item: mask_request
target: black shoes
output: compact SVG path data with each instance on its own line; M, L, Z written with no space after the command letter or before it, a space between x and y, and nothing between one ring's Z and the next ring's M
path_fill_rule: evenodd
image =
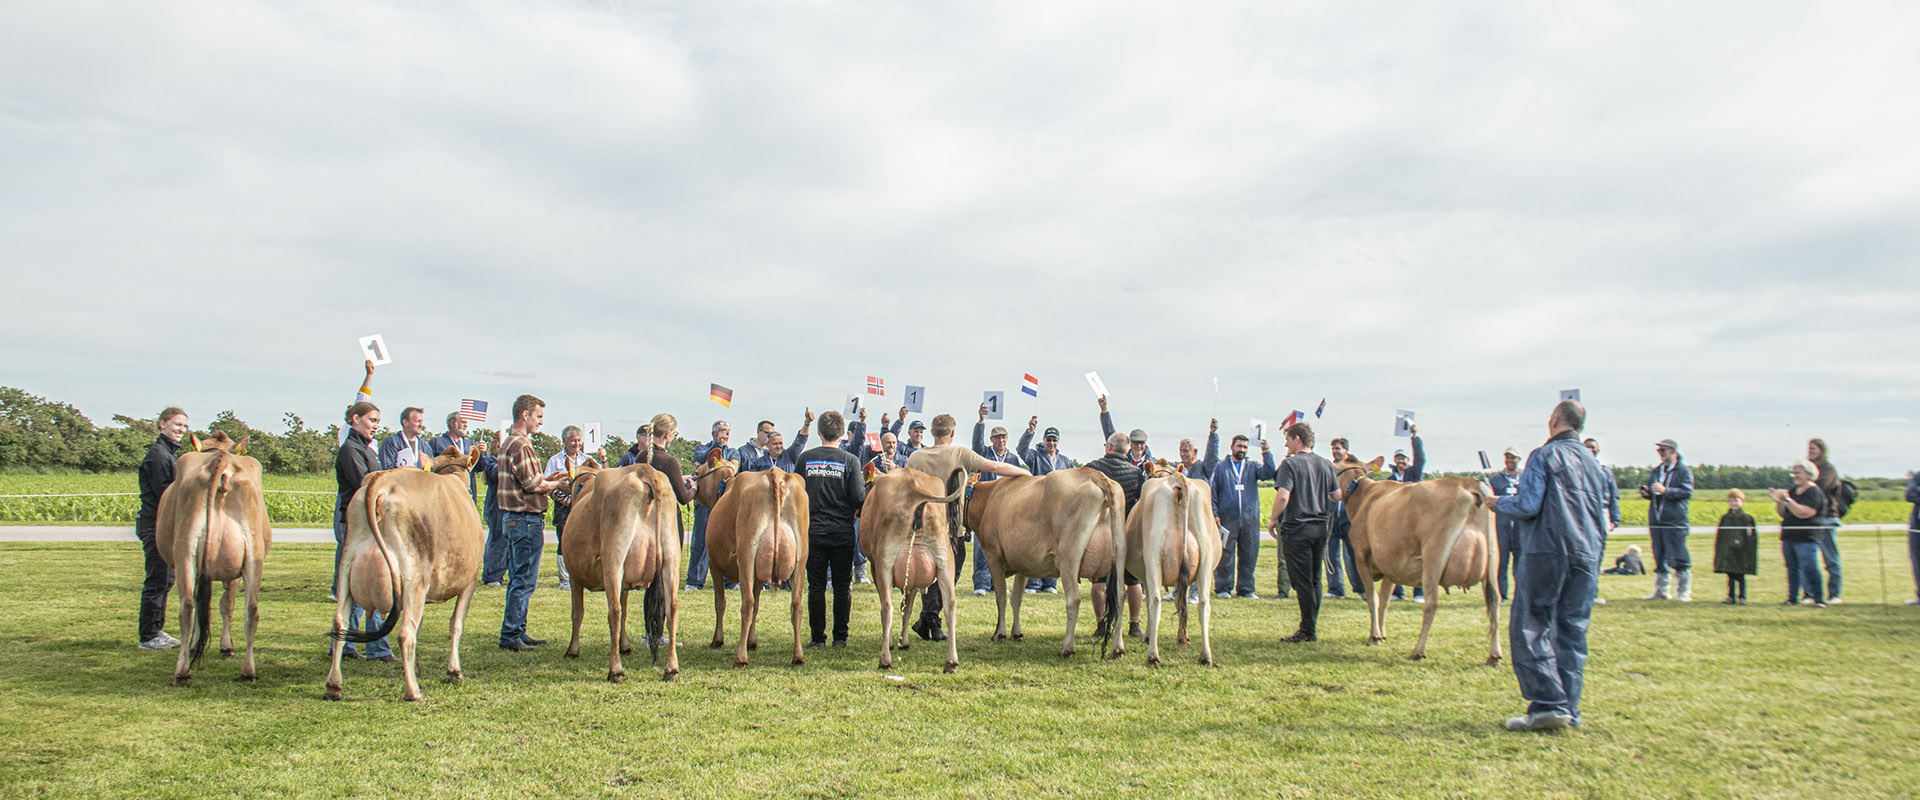
M390 653L384 655L370 658L368 660L385 662L388 663L394 663L399 661L397 655Z
M547 643L548 639L535 638L522 634L521 641L528 645L536 647Z
M837 639L833 641L831 646L835 648L843 648L847 647L847 641L844 639Z
M1135 621L1130 623L1128 634L1129 638L1144 638L1145 634L1139 622Z
M911 627L912 631L920 636L923 640L934 641L945 641L949 636L942 630L940 621L936 618L930 619L923 616Z
M1303 631L1296 631L1295 633L1280 640L1287 643L1300 643L1313 642L1317 641L1317 636Z
M526 642L525 640L516 640L512 642L499 644L500 649L519 652L523 652L535 650L537 646Z

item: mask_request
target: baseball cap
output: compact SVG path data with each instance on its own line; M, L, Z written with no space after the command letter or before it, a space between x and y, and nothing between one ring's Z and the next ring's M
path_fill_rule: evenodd
M924 429L928 426L923 421L919 420L915 420L908 425L909 430Z
M1129 434L1129 441L1136 443L1146 443L1148 440L1148 434L1142 429L1135 428Z
M1670 438L1666 438L1656 443L1656 447L1663 447L1671 449L1677 452L1679 448L1676 441Z
M1059 430L1055 427L1047 427L1044 432L1043 438L1052 439L1056 439L1060 438Z
M1409 455L1407 451L1403 449L1396 449L1393 455L1397 457L1402 456L1407 456Z
M1521 451L1516 447L1510 446L1503 451L1503 455L1512 455L1517 457L1522 455Z

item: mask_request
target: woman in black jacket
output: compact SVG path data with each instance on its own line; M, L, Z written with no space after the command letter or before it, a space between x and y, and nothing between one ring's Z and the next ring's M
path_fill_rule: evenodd
M1793 488L1769 490L1781 519L1781 537L1789 584L1787 604L1810 604L1820 608L1827 607L1822 590L1819 557L1819 539L1822 526L1821 518L1827 511L1827 497L1815 483L1819 468L1804 458L1792 467Z
M337 494L334 527L336 542L336 558L333 585L338 592L340 566L347 528L346 511L352 498L362 485L367 475L380 469L372 438L380 423L380 411L372 402L360 401L351 406L346 413L347 435L340 445L335 464ZM368 644L367 659L392 662L398 660L383 637ZM359 630L362 608L353 604L349 611L348 630ZM376 629L383 625L379 612L367 612L367 630ZM347 642L343 649L343 657L359 658L354 643Z

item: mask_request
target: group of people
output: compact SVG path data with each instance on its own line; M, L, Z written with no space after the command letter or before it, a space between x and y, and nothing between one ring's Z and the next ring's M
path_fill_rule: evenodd
M1555 406L1548 420L1548 442L1523 458L1517 447L1503 452L1503 469L1487 478L1495 499L1499 595L1513 605L1510 628L1516 673L1530 710L1507 722L1518 731L1576 725L1587 621L1595 603L1606 534L1620 523L1618 491L1593 439L1579 440L1585 409L1571 399ZM715 452L744 472L778 468L804 476L810 499L809 616L813 645L845 645L850 611L850 583L863 579L857 543L859 514L868 480L904 466L938 476L962 471L983 480L1050 473L1073 465L1060 451L1060 432L1032 417L1013 448L1006 427L987 428L983 405L969 447L953 444L956 421L943 413L927 423L882 415L877 445L866 437L864 408L853 421L834 411L817 418L809 410L790 447L771 421L760 421L751 442L734 449L728 422L716 421L694 455L702 464ZM562 429L562 452L542 461L530 441L544 423L544 401L524 394L512 404L513 421L496 455L467 435L467 420L449 413L445 433L424 442L424 410L404 408L398 431L375 443L382 416L372 401L371 362L347 412L336 463L336 583L348 502L371 471L418 466L448 448L478 454L468 480L471 495L484 479L487 540L481 579L508 592L498 642L503 650L528 651L546 642L527 633L527 611L539 574L546 516L551 504L563 586L567 472L588 459L579 427ZM1330 440L1331 460L1314 452L1315 432L1303 421L1284 429L1285 457L1277 462L1266 440L1259 442L1261 459L1252 463L1250 436L1235 435L1223 460L1216 419L1201 446L1192 438L1180 440L1178 472L1209 483L1224 550L1213 580L1219 598L1253 598L1261 529L1259 482L1273 480L1275 498L1263 527L1280 543L1279 596L1298 600L1300 623L1287 642L1314 642L1321 598L1341 596L1360 580L1349 537L1351 527L1333 466L1350 454L1346 439ZM1816 438L1792 471L1794 486L1770 491L1783 521L1781 535L1789 580L1788 603L1839 603L1841 574L1834 533L1852 495ZM1648 500L1656 590L1648 599L1691 600L1688 507L1694 481L1670 438L1655 446L1661 461L1638 491ZM170 572L152 544L159 497L173 478L174 452L188 427L185 411L169 407L158 417L159 436L140 466L141 510L135 525L148 561L139 614L139 646L162 650L179 644L163 630ZM678 504L695 503L686 589L702 589L708 577L704 534L710 507L694 500L695 480L666 449L677 435L677 419L663 412L641 427L617 466L647 463L669 478ZM1145 430L1117 431L1103 396L1098 400L1106 451L1087 465L1119 483L1130 512L1154 460ZM1727 603L1743 603L1757 560L1757 528L1735 489L1715 541L1715 570L1728 575ZM1395 452L1388 480L1417 483L1425 470L1424 445L1415 428L1408 450ZM930 590L914 632L928 640L943 640L940 597ZM1140 586L1125 575L1131 635L1139 635ZM1920 509L1917 504L1909 541L1920 599ZM348 627L377 630L380 615L354 606ZM992 591L978 543L974 546L976 595ZM397 660L384 638L368 644L367 659ZM1024 590L1054 592L1057 579L1035 579ZM1095 582L1094 601L1105 608L1107 582ZM1914 477L1907 499L1920 505L1920 476ZM831 628L825 612L829 586L834 598ZM956 546L956 571L965 564L965 548ZM809 430L822 440L808 449Z

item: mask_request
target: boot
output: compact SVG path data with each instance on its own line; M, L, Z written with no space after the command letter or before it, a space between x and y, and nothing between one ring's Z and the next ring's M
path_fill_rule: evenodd
M560 555L556 555L556 560L559 584L559 588L563 590L570 590L571 586L570 577L565 564L564 556Z
M942 622L938 616L923 614L910 629L924 640L931 641L944 641L949 637L942 629Z
M1689 570L1680 570L1675 573L1677 587L1675 599L1680 602L1692 602L1691 581L1691 574Z
M1655 573L1655 578L1656 584L1654 592L1645 598L1647 600L1658 600L1671 599L1670 588L1670 576L1666 573Z

